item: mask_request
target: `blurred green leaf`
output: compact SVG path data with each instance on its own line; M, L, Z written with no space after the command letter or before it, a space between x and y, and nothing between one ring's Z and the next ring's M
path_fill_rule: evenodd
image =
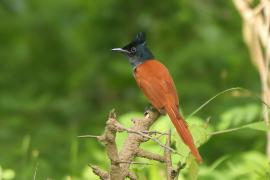
M246 124L247 123L249 123L253 121L257 118L260 113L261 109L259 105L255 104L248 104L248 105L230 108L230 109L226 111L221 114L221 120L222 121L218 122L218 129L225 129L229 127L233 127Z
M15 178L16 174L16 172L12 169L2 169L1 165L0 167L0 179L7 180L11 180Z
M189 164L188 171L187 180L197 180L198 178L199 171L199 167L197 163L193 157L191 158L190 159L191 162Z
M270 131L270 126L267 126L265 122L263 121L259 121L261 122L257 122L246 125L244 127L256 130L266 131L266 132Z
M229 158L228 156L224 156L222 157L217 160L210 166L209 171L212 172L213 171L220 165Z

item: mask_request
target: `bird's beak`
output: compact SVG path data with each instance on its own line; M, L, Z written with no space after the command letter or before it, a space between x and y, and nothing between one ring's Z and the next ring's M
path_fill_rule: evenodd
M129 54L130 52L124 49L120 48L113 48L112 51L120 52L127 53Z

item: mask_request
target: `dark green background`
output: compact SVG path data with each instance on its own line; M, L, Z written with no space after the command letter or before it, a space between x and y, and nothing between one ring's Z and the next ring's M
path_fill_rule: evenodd
M168 67L174 79L180 95L180 103L183 114L187 115L215 94L225 89L237 86L245 87L255 92L260 93L260 84L258 75L250 60L248 52L242 39L241 19L231 1L197 0L143 1L109 0L104 1L62 0L0 0L0 147L0 166L4 171L10 169L15 175L15 179L31 179L37 167L37 179L62 179L68 176L79 179L86 178L90 171L87 167L88 162L106 167L99 159L105 158L104 148L93 140L78 139L77 136L83 134L101 134L109 111L114 107L119 115L132 112L143 112L148 102L136 86L130 66L124 57L109 50L115 47L121 47L134 38L137 32L143 31L147 32L148 45L158 59ZM213 129L235 127L253 121L261 120L260 103L249 97L244 96L236 97L229 93L218 98L203 109L197 115L204 120L210 116ZM253 151L263 156L265 147L264 132L244 130L238 132L216 136L200 148L204 161L204 168L208 167L219 158L227 155L237 157L246 152Z

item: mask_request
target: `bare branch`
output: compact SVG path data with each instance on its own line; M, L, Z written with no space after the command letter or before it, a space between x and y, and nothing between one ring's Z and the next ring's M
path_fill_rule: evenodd
M157 135L161 136L165 135L170 137L170 132L166 133L155 131L149 131L150 126L158 119L159 115L158 111L149 110L145 113L145 117L132 122L134 123L130 128L126 128L122 125L116 120L116 115L114 110L112 110L109 115L103 135L99 136L89 135L83 135L78 137L85 138L95 138L104 144L106 149L107 155L111 162L111 164L109 172L102 170L96 166L90 166L95 174L99 176L102 179L119 180L123 180L127 177L132 180L138 179L134 173L130 172L129 168L131 164L148 165L153 165L153 164L142 162L135 162L133 161L135 157L142 157L151 160L153 160L168 164L168 163L172 162L167 160L172 153L178 153L170 147L170 142L165 145L160 142L157 138L150 136L153 135ZM143 150L144 149L139 148L140 144L150 139L152 140L161 146L167 154L164 156ZM119 153L115 140L117 132L122 132L124 131L128 132L128 136L125 141L122 149ZM173 177L173 169L171 164L170 166L171 168L170 177Z
M145 138L144 133L140 133L143 131L148 131L148 130L152 124L156 121L159 116L159 113L156 111L152 111L148 110L146 113L146 116L140 120L135 121L132 127L130 128L129 129L130 132L139 132L137 133L129 133L127 138L124 143L123 147L119 154L121 161L125 161L130 162L136 157L136 154L141 143L145 142ZM130 164L121 164L120 166L122 170L123 176L124 177L126 177L127 176L129 172L129 168ZM127 130L128 129L123 127L123 129Z
M164 157L158 154L157 154L143 150L144 149L138 149L138 151L136 155L139 157L146 158L146 159L155 160L161 162L165 162L165 161Z
M168 149L164 149L164 156L166 164L167 176L167 180L172 180L174 179L176 175L176 171L173 169L172 164L171 157L171 153ZM166 138L166 146L169 147L170 147L171 141L171 131L169 130L167 134L168 134Z
M270 76L269 72L270 58L270 30L269 32L270 26L270 0L260 0L258 5L254 8L252 8L252 1L246 0L233 0L236 7L241 15L243 19L243 28L244 40L249 50L252 62L258 70L260 76L261 84L261 92L262 100L268 104L270 103ZM267 106L263 105L263 116L266 123L268 126L270 123L269 114ZM269 160L270 158L270 132L267 132L267 148L266 150L267 154Z
M150 139L155 142L160 146L171 151L172 152L176 154L181 155L180 153L179 153L175 150L162 144L162 142L156 138L144 133L140 131L136 131L132 129L130 129L123 127L118 127L124 131L129 132L127 133L132 133L137 134L143 137L147 138L147 140Z
M122 163L127 164L131 164L144 165L152 165L154 164L142 162L133 162L135 161L131 162L119 161L120 165Z
M143 133L151 135L166 135L168 134L164 132L154 131L143 131L145 132L141 132Z
M112 180L121 179L121 170L119 162L119 156L118 151L115 140L116 136L117 128L115 125L116 123L116 116L113 110L112 112L111 110L108 121L106 123L105 131L103 135L102 136L103 142L105 145L106 151L111 163L110 177Z
M100 177L102 180L109 180L110 178L109 177L109 173L103 170L96 166L88 164L90 165L88 166L92 169L93 173Z
M80 138L99 138L101 136L91 135L81 135L76 137Z
M127 176L129 179L133 180L137 180L137 178L135 174L133 172L129 172Z

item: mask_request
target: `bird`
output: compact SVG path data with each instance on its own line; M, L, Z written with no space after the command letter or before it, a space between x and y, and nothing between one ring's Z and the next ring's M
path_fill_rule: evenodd
M137 84L143 93L148 99L154 108L158 110L162 115L167 113L176 130L183 141L189 148L198 163L202 163L202 159L198 150L194 142L192 135L189 130L188 124L184 120L179 111L179 101L176 87L171 75L166 67L160 61L156 60L153 54L147 46L146 41L146 34L143 32L139 32L134 39L128 44L122 48L113 48L112 51L119 52L125 55L131 65L133 70L133 74Z

